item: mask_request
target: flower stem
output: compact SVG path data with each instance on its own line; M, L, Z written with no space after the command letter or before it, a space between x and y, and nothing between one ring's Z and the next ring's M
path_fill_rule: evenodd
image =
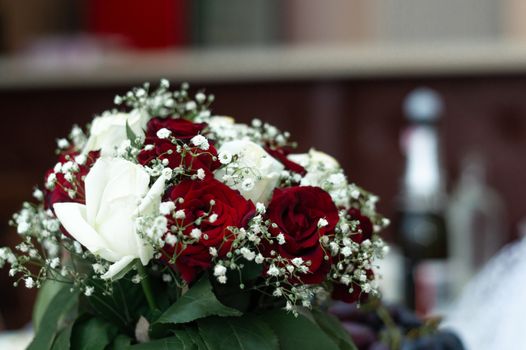
M141 277L141 283L143 291L144 294L148 303L150 310L154 310L157 309L150 282L149 277L144 268L141 262L142 261L138 261L136 265L139 273Z

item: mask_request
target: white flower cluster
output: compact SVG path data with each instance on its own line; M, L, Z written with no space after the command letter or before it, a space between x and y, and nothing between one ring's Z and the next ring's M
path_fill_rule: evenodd
M289 141L290 137L290 133L281 131L271 124L265 123L258 119L253 119L251 125L236 123L233 118L224 116L208 116L204 115L195 120L202 122L208 123L208 136L220 145L227 142L241 140L250 140L255 143L262 145L266 144L278 147L295 147L295 143Z
M173 92L169 90L170 84L168 80L162 79L158 88L152 91L150 84L146 83L141 87L136 88L128 92L122 96L115 96L114 103L119 106L124 105L136 110L140 110L145 111L149 116L167 117L175 115L182 118L191 119L196 119L200 117L207 117L210 115L209 106L214 100L214 95L207 95L201 91L196 94L192 100L189 91L189 86L186 82L181 85L180 89Z

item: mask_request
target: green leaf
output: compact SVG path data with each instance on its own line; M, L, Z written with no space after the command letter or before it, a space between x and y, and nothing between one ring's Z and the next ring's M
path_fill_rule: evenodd
M113 341L113 342L109 348L109 349L114 350L127 350L130 348L132 340L131 338L122 334L119 334Z
M193 335L192 335L183 329L182 330L178 330L174 336L136 345L130 347L129 350L168 350L166 349L175 350L196 350L201 349L205 350L207 348L199 347L198 342L193 339ZM196 332L195 335L198 336Z
M138 142L138 137L130 126L127 120L126 123L126 133L127 137L130 141L132 146L138 148L141 146L139 140Z
M244 265L244 266L241 272L242 276L243 283L247 283L245 282L256 279L262 275L263 268L263 264L258 264L253 261L250 261L243 259L240 263Z
M275 350L279 349L278 339L270 327L264 322L260 320L254 315L246 315L242 317L230 317L226 318L212 317L199 320L198 325L199 330L207 349L214 350L220 350L224 349L235 350L257 350L262 349Z
M309 320L305 317L300 315L297 317L282 310L274 310L261 315L260 319L265 321L278 337L280 349L285 350L294 350L298 349L307 350L339 350L337 344L328 336L322 331L318 325Z
M59 332L53 344L52 349L53 350L69 350L70 348L70 341L73 325L74 324L71 324Z
M240 264L244 265L240 275L238 271L230 270L227 273L227 282L224 284L218 282L214 279L211 280L214 290L215 295L221 303L229 307L237 309L244 313L246 313L253 307L254 301L258 296L256 291L252 287L259 282L256 280L261 276L262 272L263 266L254 262L248 261L243 259ZM241 282L245 285L245 289L240 289Z
M209 350L209 349L204 342L199 332L196 327L187 327L185 328L180 330L176 330L174 334L181 333L179 332L184 331L188 337L190 337L197 347L197 349L201 350L202 349Z
M42 286L39 290L38 293L33 310L33 315L32 317L34 330L38 331L42 318L46 310L54 296L59 292L64 285L58 282L51 280L47 280Z
M89 307L87 311L118 326L123 333L128 333L133 332L137 320L147 309L147 307L141 286L133 283L126 278L113 282L112 295L103 295L104 287L101 285L95 285L95 291L93 295L82 299L86 301Z
M39 328L33 340L27 350L42 350L51 349L56 336L63 329L67 326L66 321L68 314L73 311L78 302L78 291L72 292L71 293L69 285L65 285L51 300L42 317Z
M117 281L124 277L128 272L132 270L136 264L138 260L137 259L132 261L127 265L120 271L111 278L112 281Z
M80 318L75 324L72 331L71 342L71 349L80 350L104 350L108 344L110 344L116 336L118 332L118 328L116 326L96 317L92 317L90 318Z
M357 348L352 340L350 335L342 326L341 322L334 316L322 311L318 309L313 309L312 312L314 319L321 329L331 338L338 343L340 350L357 350Z
M187 293L186 293L166 310L155 323L169 323L174 324L185 323L209 316L239 316L243 313L235 309L225 306L217 299L212 290L212 287L207 276L203 276L196 284L191 287Z

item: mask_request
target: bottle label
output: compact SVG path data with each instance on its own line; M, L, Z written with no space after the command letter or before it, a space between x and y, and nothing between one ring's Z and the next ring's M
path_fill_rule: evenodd
M440 260L426 260L419 263L414 269L415 293L415 308L417 313L421 315L442 314L446 311L450 303L451 291L451 280L450 265L447 260Z

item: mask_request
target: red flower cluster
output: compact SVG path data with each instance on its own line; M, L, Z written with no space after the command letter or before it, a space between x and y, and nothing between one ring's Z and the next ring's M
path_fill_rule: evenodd
M267 210L267 218L278 226L270 229L274 238L283 233L285 240L285 244L281 245L274 243L271 248L287 259L302 258L307 264L310 272L301 276L301 282L308 284L314 284L321 283L325 278L331 267L330 256L324 250L320 243L320 238L325 235L329 235L333 233L339 218L337 209L328 193L317 187L304 186L304 187L297 186L283 189L276 189ZM326 220L327 224L321 228L318 224L321 218Z
M173 247L166 245L164 249L170 255L178 255L175 266L185 281L190 282L194 281L199 273L210 268L211 262L210 247L215 248L219 257L224 257L230 249L233 238L229 227L244 227L255 213L254 203L245 199L236 191L211 177L207 177L202 181L196 181L186 180L175 186L169 191L167 200L171 200L177 203L177 210L184 210L185 215L184 219L177 219L172 215L167 216L169 222L168 227L174 226L185 227L184 234L190 237L192 230L197 229L202 233L197 243L186 245L179 242ZM211 220L207 213L217 214L217 219ZM204 216L206 217L197 225L195 221ZM182 203L177 202L179 198L184 198Z
M139 163L143 165L148 165L152 160L157 159L162 160L166 159L169 162L167 166L173 169L181 166L193 173L202 168L207 174L218 168L221 163L213 158L217 156L217 151L212 144L207 151L190 145L190 140L195 136L202 132L206 125L205 123L196 123L183 119L161 118L153 118L148 122L145 138L145 146L150 145L141 151L138 156ZM180 144L174 144L170 139L166 138L161 139L157 136L157 132L164 127L171 132L171 136L177 139ZM190 152L182 151L178 152L178 146L187 145L190 147Z

